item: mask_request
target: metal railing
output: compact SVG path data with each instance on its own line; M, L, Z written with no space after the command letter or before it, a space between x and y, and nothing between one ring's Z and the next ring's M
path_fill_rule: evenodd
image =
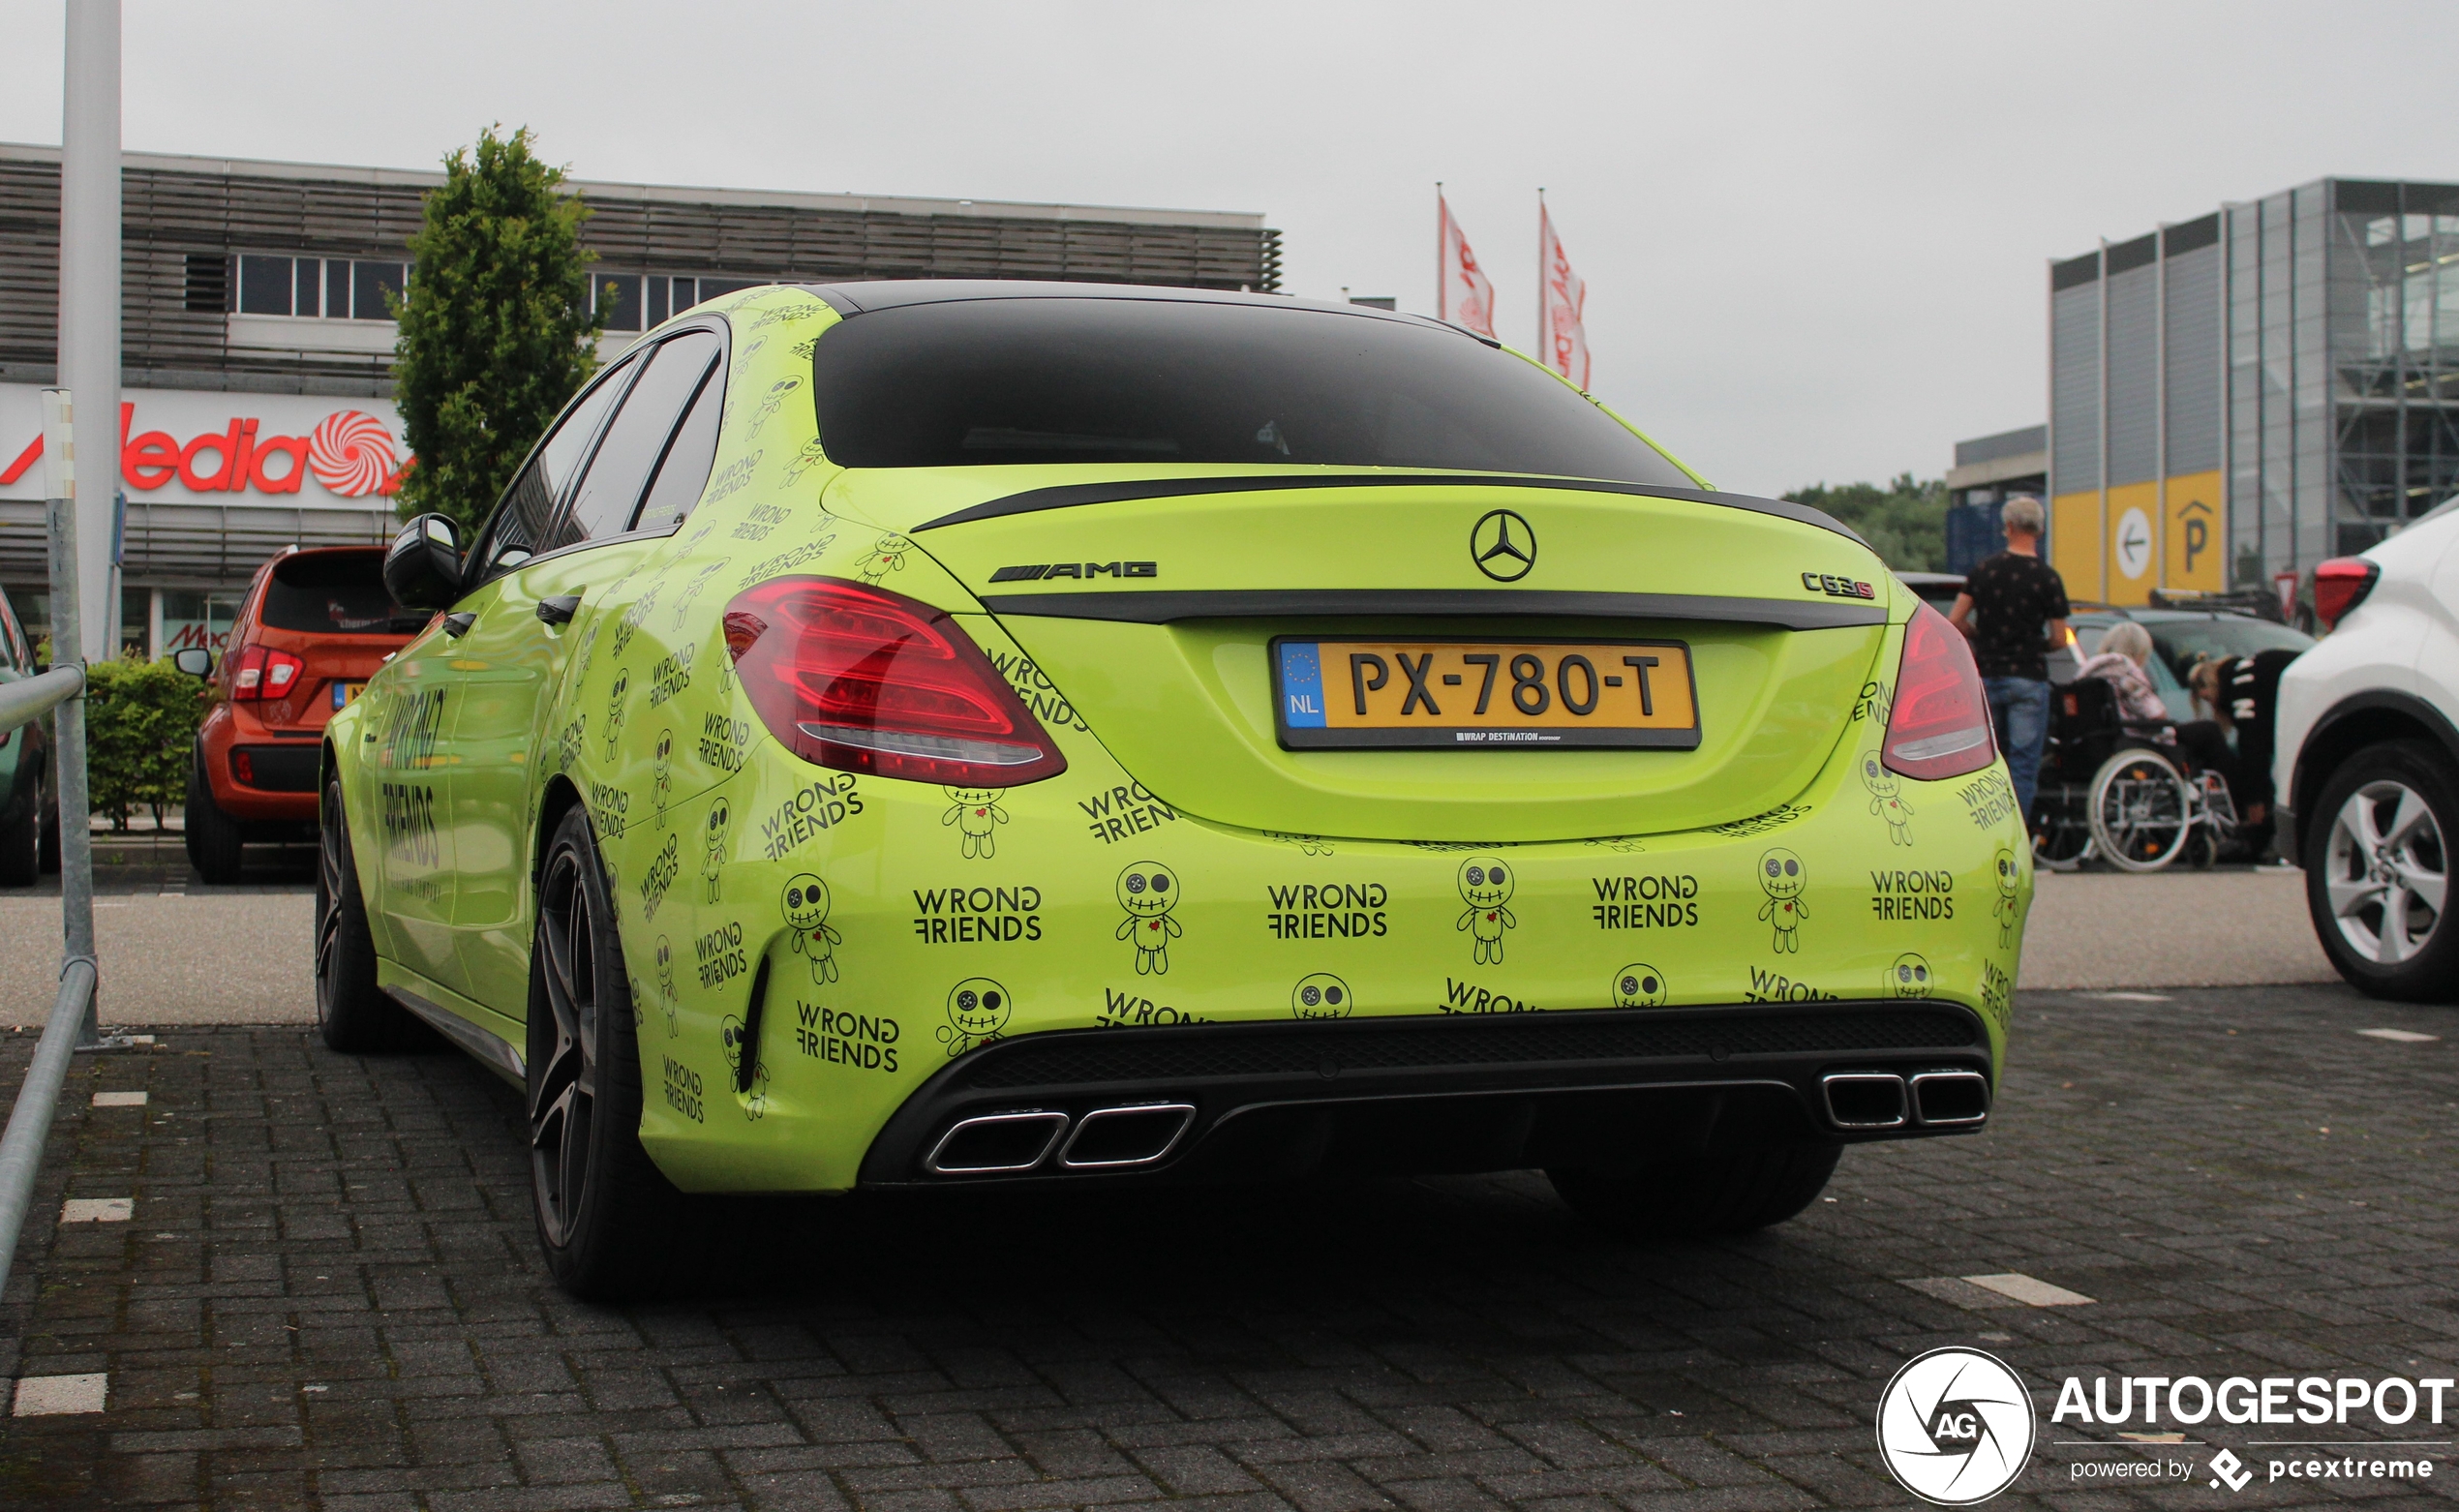
M0 1142L0 1295L4 1293L49 1131L73 1055L79 1050L110 1047L98 1032L98 980L92 903L92 862L83 695L86 684L77 582L72 413L67 390L44 391L46 489L49 532L52 668L40 675L0 685L0 730L12 730L50 712L56 721L50 760L60 836L64 947L59 990Z

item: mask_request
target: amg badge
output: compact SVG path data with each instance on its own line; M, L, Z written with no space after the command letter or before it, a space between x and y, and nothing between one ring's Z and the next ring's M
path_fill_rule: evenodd
M1067 562L1002 566L994 571L989 580L994 583L1068 578L1090 579L1106 575L1117 578L1157 578L1157 563L1150 561L1112 561L1108 563L1090 562Z

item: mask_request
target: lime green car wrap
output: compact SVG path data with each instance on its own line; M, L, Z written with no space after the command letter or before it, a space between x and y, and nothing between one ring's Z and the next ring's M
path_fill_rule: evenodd
M1801 627L1689 616L1617 620L1611 634L1688 643L1702 731L1696 750L1287 750L1276 741L1269 642L1322 626L1301 611L1142 623L1072 613L1063 598L1118 592L1117 573L1034 585L1031 602L992 579L1013 562L1162 562L1169 591L1343 590L1360 579L1488 589L1460 544L1498 491L1439 475L1283 494L1264 481L1308 469L1146 465L840 469L821 447L809 394L813 350L841 317L808 290L775 287L677 318L727 322L724 422L708 486L681 528L535 559L470 593L466 634L431 625L328 727L384 985L453 1013L517 1052L524 1043L541 836L572 802L588 808L616 898L646 1091L642 1144L685 1191L843 1191L883 1129L925 1081L978 1044L1060 1029L1163 1036L1188 1024L1928 997L1980 1013L1995 1081L2033 876L2002 762L1937 783L1899 776L1877 760L1913 598L1863 544L1831 529L1688 498L1527 486L1503 498L1545 540L1544 588L1559 593L1716 595L1815 605L1820 575L1873 586L1871 622ZM1057 743L1066 771L1015 788L955 788L818 767L778 743L741 686L721 617L739 592L786 575L874 585L953 616ZM1237 476L1246 490L960 519L988 500L1085 484ZM1517 622L1516 636L1599 637L1595 620L1573 612ZM1346 618L1344 634L1422 634L1426 614ZM531 605L574 594L578 612L551 625Z

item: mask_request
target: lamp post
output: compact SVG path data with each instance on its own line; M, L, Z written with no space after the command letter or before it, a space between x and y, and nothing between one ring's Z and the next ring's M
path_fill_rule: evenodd
M66 0L65 83L61 193L58 382L74 394L85 457L76 501L81 642L88 657L117 654L119 596L113 580L114 500L120 470L120 400L122 338L121 0Z

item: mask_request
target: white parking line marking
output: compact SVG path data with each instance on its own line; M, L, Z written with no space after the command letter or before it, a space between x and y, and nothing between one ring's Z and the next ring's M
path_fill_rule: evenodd
M98 1107L136 1106L146 1105L148 1099L148 1093L141 1091L107 1091L95 1093L92 1098L92 1105Z
M2355 1031L2361 1035L2394 1043L2434 1043L2440 1040L2441 1036L2392 1028L2371 1028Z
M135 1198L131 1197L66 1199L60 1220L62 1224L129 1222L133 1219Z
M2072 1306L2093 1304L2095 1299L2020 1273L1965 1276L1960 1279L1972 1285L2035 1307Z
M2136 991L2097 991L2085 993L2081 995L2097 999L2110 1001L2151 1003L2165 1003L2174 1001L2171 996Z
M16 1383L13 1411L17 1417L103 1412L106 1406L107 1377L106 1373L23 1377Z

